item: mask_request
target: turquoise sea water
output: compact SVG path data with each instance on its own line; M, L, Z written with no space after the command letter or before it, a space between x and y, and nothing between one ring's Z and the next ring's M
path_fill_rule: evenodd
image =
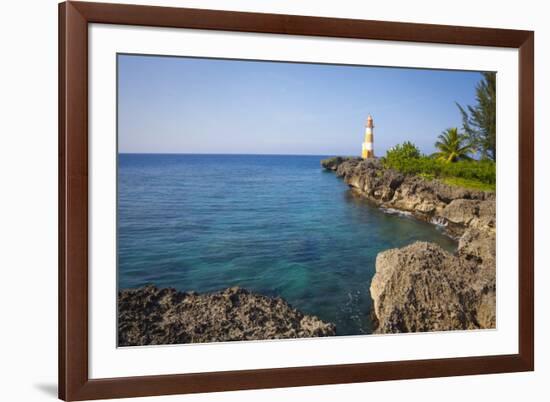
M321 156L207 155L120 154L118 169L118 287L123 289L152 283L160 287L173 287L185 291L210 292L237 285L269 296L281 296L298 309L336 324L338 336L371 333L369 285L374 273L376 254L385 249L404 246L416 240L432 241L451 251L457 245L433 226L407 217L387 214L354 195L340 178L320 167Z

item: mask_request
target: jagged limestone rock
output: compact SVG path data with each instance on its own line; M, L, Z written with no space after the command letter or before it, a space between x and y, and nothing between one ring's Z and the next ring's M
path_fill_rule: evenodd
M250 292L238 287L229 288L219 292L200 294L193 292L179 292L171 288L160 289L154 286L146 286L141 288L121 290L118 295L118 346L129 346L255 340L315 337L335 335L336 331L334 324L324 322L314 316L306 315L293 308L281 298L272 298Z
M495 328L496 322L496 296L494 254L494 236L482 234L474 229L469 229L463 237L462 244L455 256L433 243L417 242L403 248L387 250L378 254L376 261L376 272L371 284L371 294L378 323L377 333L393 333Z

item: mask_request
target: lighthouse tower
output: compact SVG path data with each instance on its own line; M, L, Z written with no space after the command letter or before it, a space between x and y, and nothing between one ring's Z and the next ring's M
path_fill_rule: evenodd
M362 145L362 158L365 159L374 157L373 144L374 139L373 136L373 127L374 129L373 119L370 114L367 119L365 134L364 141Z

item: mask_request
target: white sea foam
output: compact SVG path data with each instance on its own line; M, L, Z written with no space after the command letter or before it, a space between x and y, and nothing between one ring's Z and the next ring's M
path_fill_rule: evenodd
M390 208L381 208L382 211L388 214L395 215L405 216L409 217L412 216L412 213L408 211L396 210L398 209Z
M448 223L444 218L440 217L433 217L430 221L430 223L440 227L447 227Z

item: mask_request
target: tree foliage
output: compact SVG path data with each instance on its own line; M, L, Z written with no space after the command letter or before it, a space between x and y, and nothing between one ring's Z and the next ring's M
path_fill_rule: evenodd
M468 136L459 133L457 128L449 128L438 136L438 141L434 144L438 151L432 155L439 160L447 162L456 162L462 160L468 160L472 159L470 155L474 150Z
M457 105L462 115L463 125L463 129L475 148L475 150L481 154L482 158L496 160L496 74L493 72L482 72L483 78L476 86L476 105L464 107L457 103Z

